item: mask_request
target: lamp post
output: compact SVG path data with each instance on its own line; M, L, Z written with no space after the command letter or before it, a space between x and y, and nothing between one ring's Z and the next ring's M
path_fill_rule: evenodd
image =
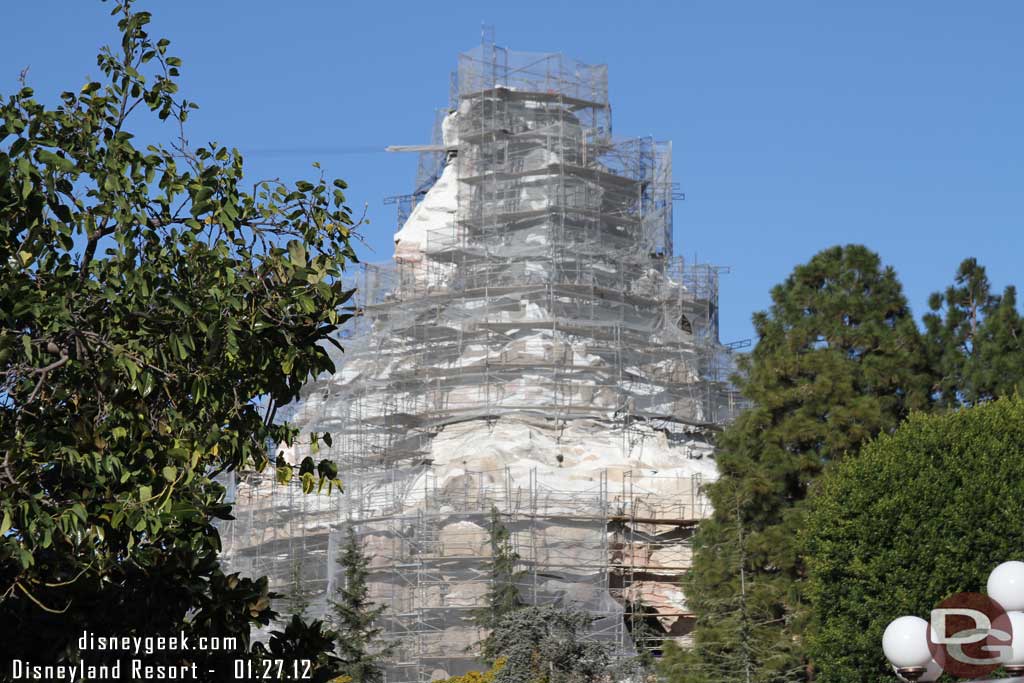
M1024 676L1024 562L1010 560L999 565L989 575L986 588L989 596L997 602L1005 609L1010 620L1013 639L1009 656L1004 659L1004 668L1013 676Z
M929 623L918 616L901 616L891 622L887 627L883 635L883 652L901 678L910 681L935 681L942 671L939 667L937 674L932 670L939 666L934 662L929 645L928 633Z
M886 657L899 677L907 681L924 683L937 680L944 670L933 657L929 642L935 643L937 639L933 629L929 638L930 624L918 616L901 616L892 621L884 631L882 645ZM1019 680L1024 674L1024 562L1010 561L999 565L991 573L987 582L987 595L1002 607L1009 619L1012 640L1004 651L1000 663L1013 678L1008 680Z

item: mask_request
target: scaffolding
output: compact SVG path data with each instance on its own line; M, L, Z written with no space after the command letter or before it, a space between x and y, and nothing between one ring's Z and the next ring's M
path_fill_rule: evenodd
M480 632L470 616L487 591L488 519L496 509L508 528L524 574L519 592L532 604L553 603L585 609L594 617L590 637L606 642L617 656L633 656L637 643L656 650L665 637L685 641L693 622L677 584L690 562L691 531L710 510L701 485L715 476L710 439L742 406L728 379L732 352L718 341L718 267L687 263L673 254L671 145L648 138L620 140L612 136L606 67L586 65L561 55L513 52L487 41L459 58L450 105L435 121L433 142L421 154L414 194L397 197L402 240L393 263L362 266L354 276L359 314L338 336L345 353L333 352L338 371L310 381L288 415L305 432L331 432L333 445L314 454L306 444L283 449L288 460L327 457L338 463L346 493L331 497L309 496L254 473L231 480L236 519L222 530L231 571L270 576L273 588L287 594L297 575L316 596L311 612L321 617L340 580L335 560L344 529L353 526L371 558L371 596L388 607L381 626L396 648L386 670L389 683L424 681L477 669Z

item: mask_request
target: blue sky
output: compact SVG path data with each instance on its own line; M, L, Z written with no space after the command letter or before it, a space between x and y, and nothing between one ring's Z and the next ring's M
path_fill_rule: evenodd
M815 1L675 2L450 2L179 1L139 5L155 12L151 33L171 38L173 53L183 58L182 94L201 105L187 131L193 143L214 139L244 151L251 177L309 177L313 160L350 184L349 199L354 206L368 205L368 262L390 258L395 212L382 198L411 191L415 158L367 150L427 141L435 109L447 105L449 77L458 53L479 44L481 22L495 25L497 43L519 50L560 51L590 63L608 63L616 133L624 136L649 135L674 141L676 178L687 198L676 206L676 251L733 268L722 285L722 339L728 341L751 337L750 314L769 305L769 288L817 251L833 244L864 243L897 269L916 315L924 313L929 292L946 287L961 259L975 255L987 268L996 287L1024 283L1024 39L1024 4L1016 0L824 3ZM96 77L95 49L116 39L108 4L87 0L6 2L4 38L0 43L0 93L11 93L24 66L40 97L79 87L87 75ZM170 140L171 129L144 128L153 140Z

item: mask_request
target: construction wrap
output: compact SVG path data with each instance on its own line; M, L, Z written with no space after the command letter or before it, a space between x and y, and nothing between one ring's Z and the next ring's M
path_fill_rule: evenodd
M488 519L496 509L519 556L520 593L527 602L576 606L593 614L591 637L606 642L619 657L635 654L637 646L657 648L668 637L684 642L694 623L678 580L690 564L693 526L711 512L701 487L716 476L710 438L740 407L727 379L732 367L729 351L718 342L717 268L673 257L671 146L651 139L613 139L605 67L585 65L556 54L515 53L488 43L460 57L454 99L435 125L435 149L422 155L416 193L398 199L401 219L392 264L363 267L354 277L360 314L338 335L345 352L332 351L338 370L309 382L300 401L283 412L305 432L331 432L333 445L313 454L307 441L281 450L290 462L329 457L339 463L345 494L309 496L254 473L230 479L236 519L221 529L230 569L270 577L275 591L312 591L311 616L329 614L328 601L344 580L335 561L347 526L354 526L371 559L372 598L388 607L380 625L395 648L387 669L387 681L427 681L479 668L477 643L484 635L471 618L488 588Z

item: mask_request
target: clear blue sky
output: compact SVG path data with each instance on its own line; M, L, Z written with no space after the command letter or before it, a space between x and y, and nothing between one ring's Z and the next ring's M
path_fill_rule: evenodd
M311 175L310 162L319 160L331 176L348 180L352 205L368 204L372 224L364 231L375 253L363 253L364 261L388 259L395 214L382 198L411 191L415 159L364 150L427 141L434 109L445 106L457 53L478 44L482 21L496 26L497 43L519 50L560 51L588 62L609 64L615 131L622 136L647 135L674 140L676 176L687 196L676 210L676 246L686 256L733 267L722 288L722 340L751 337L750 314L767 306L769 288L817 251L833 244L864 242L898 270L916 315L924 313L928 292L945 287L963 257L979 257L997 288L1024 281L1024 3L1019 0L863 2L578 2L519 0L493 4L470 2L182 1L141 4L155 13L151 33L172 38L172 53L184 58L183 95L202 104L188 130L193 143L213 138L245 152L251 176L293 178ZM0 58L0 93L12 91L20 68L30 66L29 81L41 96L79 87L87 75L97 76L95 48L116 38L107 4L86 0L5 2ZM172 130L151 132L169 140Z

